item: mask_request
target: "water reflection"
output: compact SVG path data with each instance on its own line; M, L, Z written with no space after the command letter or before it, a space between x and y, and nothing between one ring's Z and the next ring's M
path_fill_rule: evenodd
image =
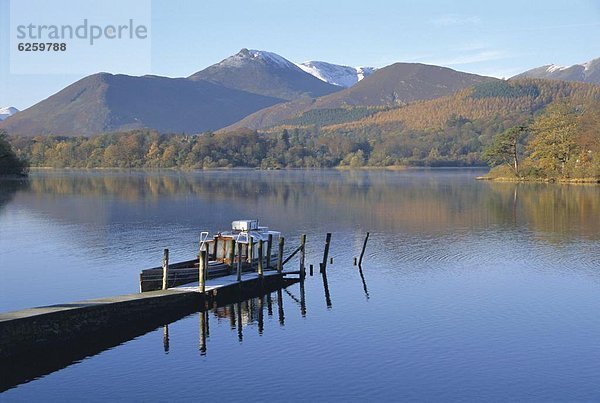
M163 345L164 351L165 353L169 353L169 331L168 324L165 324L163 327Z
M362 283L365 296L368 301L370 297L368 290L367 285L364 274L362 269L362 265L359 265L358 268L360 276Z
M303 207L310 207L313 214L308 223L325 222L375 228L384 231L432 232L445 228L487 228L491 225L512 226L524 225L536 231L582 235L594 240L599 238L596 219L600 214L600 186L475 182L474 174L419 171L409 173L313 171L272 172L234 171L181 174L38 174L31 177L29 191L22 195L21 202L40 208L40 195L53 198L75 196L97 200L109 198L127 203L119 207L126 212L129 205L137 209L141 207L148 210L160 209L169 211L156 217L160 221L190 215L188 201L191 196L198 201L195 207L201 212L206 205L225 201L234 210L251 210L273 222L281 223L283 232L291 230L290 224L307 219ZM97 214L98 205L94 202L79 206L75 210L51 203L43 208L58 218L78 221L103 218ZM196 221L206 217L199 216L190 220Z
M330 293L328 283L327 275L327 271L326 270L322 270L321 272L323 285L325 299L327 308L330 309L332 308L332 305Z
M207 356L210 338L210 318L229 320L231 330L236 330L239 343L243 342L245 328L257 328L259 335L263 334L266 323L264 313L266 308L268 316L273 316L273 302L278 305L278 321L280 326L285 326L285 315L283 299L283 290L302 306L301 311L302 316L306 316L304 284L300 282L301 301L295 297L288 288L298 281L290 280L286 286L249 298L235 302L219 301L212 307L202 306L183 306L177 311L149 320L131 320L129 324L98 333L96 337L78 341L72 341L65 345L42 349L34 348L31 351L0 363L0 392L4 391L56 371L93 356L157 329L162 329L162 346L165 354L169 354L172 343L169 332L169 324L188 316L192 311L198 311L198 350L202 356Z
M20 191L28 189L29 185L29 181L26 179L16 179L0 178L0 213L6 204L12 201L16 193Z

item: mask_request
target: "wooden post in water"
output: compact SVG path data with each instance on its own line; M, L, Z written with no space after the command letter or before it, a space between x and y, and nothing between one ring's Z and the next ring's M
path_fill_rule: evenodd
M236 241L232 237L231 241L229 253L229 261L230 273L233 273L234 268L235 252Z
M259 277L263 277L263 240L259 240L258 243L258 261L257 270Z
M248 235L248 252L247 250L248 262L250 263L250 267L252 270L253 256L253 249L254 245L252 236L249 233Z
M214 241L213 248L213 253L212 260L216 260L218 255L218 236L214 236L213 241Z
M300 276L303 280L305 277L305 254L306 238L306 234L302 234L301 236L301 240L300 261Z
M238 243L238 253L237 272L237 281L239 282L241 281L242 267L243 262L242 261L242 249L243 245L242 243Z
M325 246L323 258L320 268L321 272L325 271L327 267L327 262L330 244L331 238L331 233L327 233L326 236Z
M309 275L312 276L313 276L313 264L310 264L309 267Z
M361 266L367 243L369 236L369 232L367 232L366 235L363 245L362 249L358 263L359 266Z
M168 277L169 257L169 251L168 249L164 249L163 254L162 266L163 272L162 285L162 289L165 290L168 288Z
M353 265L356 266L357 264L357 259L355 256L353 259Z
M282 270L283 265L282 264L283 260L284 242L285 242L284 237L280 237L279 240L278 249L277 268L277 272L281 274Z
M271 265L271 260L272 244L273 238L272 234L269 234L268 236L267 245L266 258L267 256L266 265L266 270L269 270Z
M208 251L206 250L200 250L199 255L199 290L202 294L203 293L205 292L205 287L206 269L208 261Z

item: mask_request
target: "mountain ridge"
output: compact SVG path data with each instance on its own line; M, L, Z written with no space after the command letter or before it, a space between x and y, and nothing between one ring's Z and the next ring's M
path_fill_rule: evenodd
M4 128L12 134L25 135L92 135L107 132L149 127L162 132L180 132L195 133L221 128L225 122L235 122L247 114L283 101L279 99L227 88L203 80L193 81L182 78L170 78L155 76L133 76L98 73L79 80L37 104L0 123L0 128Z
M338 92L315 99L302 99L288 102L263 109L248 116L236 123L222 129L222 131L244 127L252 129L259 129L278 124L310 110L319 109L326 109L357 106L372 107L396 106L416 101L436 98L447 95L467 87L480 83L500 80L495 78L460 72L444 67L415 63L395 63L389 66L379 69L353 86Z
M359 81L373 73L377 69L372 67L353 67L320 61L308 61L306 62L296 64L299 68L321 80L331 84L347 88L351 87Z
M583 82L587 83L600 84L600 57L580 64L576 64L569 66L563 66L552 64L542 66L528 70L511 78L530 78L553 79L567 81Z
M6 106L8 107L1 107L0 110L0 121L2 121L15 114L19 112L20 111L16 108L11 106Z
M329 94L342 89L336 86L325 82L307 73L295 64L275 53L257 50L251 50L244 48L236 54L193 74L187 78L191 80L204 80L219 84L227 87L267 96L290 100L305 96L316 97Z

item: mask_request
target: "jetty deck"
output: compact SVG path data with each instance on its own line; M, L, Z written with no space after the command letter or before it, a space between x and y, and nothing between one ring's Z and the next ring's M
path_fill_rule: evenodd
M218 301L242 296L246 293L255 290L283 287L292 280L284 278L290 273L269 271L261 275L254 273L243 273L240 282L235 274L207 280L203 294L196 283L169 289L109 297L26 309L0 314L0 357L9 357L31 349L33 345L38 347L68 343L73 340L120 326L125 323L159 317L183 310L193 312Z

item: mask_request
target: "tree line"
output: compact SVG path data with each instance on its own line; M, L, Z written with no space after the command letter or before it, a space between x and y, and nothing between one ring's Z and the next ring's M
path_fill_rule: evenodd
M38 136L34 137L11 137L11 143L18 157L27 160L32 167L77 168L163 168L196 169L248 167L268 169L289 168L318 168L344 166L357 167L369 165L383 166L394 165L465 165L482 164L479 154L481 150L481 144L470 139L468 133L449 137L441 133L425 136L414 133L412 141L395 143L390 140L381 142L379 137L358 136L336 133L320 133L318 129L302 128L266 133L245 129L224 133L205 133L197 135L163 134L150 130L138 130L87 137Z
M493 177L510 177L528 179L584 179L600 180L600 103L589 104L585 108L564 103L557 103L548 107L544 114L538 116L527 124L512 127L495 136L491 145L484 151L483 156L494 169L489 173Z

